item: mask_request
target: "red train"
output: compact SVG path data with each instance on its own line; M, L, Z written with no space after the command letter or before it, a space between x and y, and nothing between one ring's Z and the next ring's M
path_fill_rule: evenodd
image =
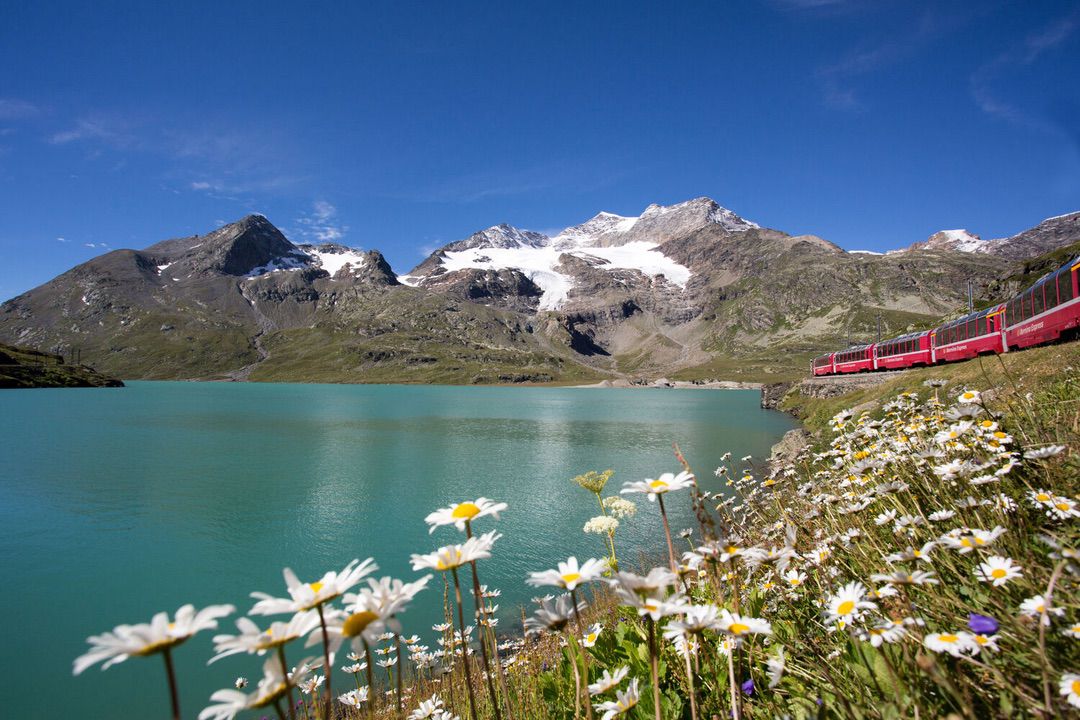
M926 366L969 359L984 354L998 353L1054 342L1075 332L1080 323L1080 256L1003 303L969 314L930 330L912 333L876 343L856 346L814 358L810 367L812 375L827 375Z

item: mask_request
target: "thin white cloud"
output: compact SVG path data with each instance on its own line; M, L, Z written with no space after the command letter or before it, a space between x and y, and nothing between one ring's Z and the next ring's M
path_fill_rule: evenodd
M296 221L298 228L297 233L301 238L310 242L337 242L343 239L350 228L339 223L337 219L338 213L336 207L327 201L319 199L312 202L312 211L301 215Z
M890 27L887 33L864 38L836 61L817 67L815 77L821 88L823 101L829 106L846 111L862 111L867 107L858 91L869 76L884 68L902 63L932 42L968 22L971 16L962 10L932 6L927 10L912 18L906 27ZM816 6L808 2L800 7L864 8L869 6L846 2L824 3Z
M1007 75L1021 71L1035 62L1045 53L1058 47L1071 37L1080 25L1080 11L1055 20L1039 31L1026 36L1023 41L1003 52L976 70L970 78L970 93L977 106L987 114L1015 124L1046 132L1056 133L1061 131L1054 122L1037 116L1002 98L995 86Z
M62 237L56 237L56 241L62 243L67 243L69 242L66 238Z
M454 177L430 187L407 193L386 193L387 197L424 202L455 203L470 203L496 198L535 194L553 190L583 192L591 191L609 186L630 172L629 168L616 166L617 159L610 158L603 162L587 162L572 160L555 160L528 167L494 168Z
M78 119L73 127L54 134L47 139L51 144L58 145L86 142L111 147L117 149L129 149L138 146L140 142L138 136L134 133L130 122L121 118L98 115L85 117Z
M35 105L26 101L14 98L0 98L0 120L15 120L27 118L36 115L40 112L39 108Z

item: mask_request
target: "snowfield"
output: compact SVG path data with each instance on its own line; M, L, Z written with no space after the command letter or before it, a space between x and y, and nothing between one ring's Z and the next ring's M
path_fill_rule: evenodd
M662 277L684 289L692 272L663 254L654 243L635 242L615 247L594 247L590 246L571 248L565 235L559 235L565 239L558 246L503 248L478 248L446 253L442 265L449 272L467 269L502 270L517 269L536 284L543 291L538 308L546 310L556 310L565 302L573 285L573 278L557 270L561 255L567 254L584 259L594 265L601 264L606 268L636 270L649 277ZM412 278L405 276L398 279L411 285Z

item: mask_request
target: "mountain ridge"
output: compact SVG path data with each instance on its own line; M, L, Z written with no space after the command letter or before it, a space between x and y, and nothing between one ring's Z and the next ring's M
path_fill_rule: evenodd
M1002 241L984 241L967 233L937 233L936 241L901 252L875 256L847 251L815 235L789 235L742 218L706 197L670 206L650 205L635 219L604 212L551 236L498 224L437 249L407 275L397 275L381 253L332 244L293 244L266 217L252 214L202 235L166 240L140 250L115 250L87 261L0 306L0 340L33 347L76 348L101 370L129 377L445 382L544 382L656 374L767 373L779 367L792 369L823 346L875 332L897 333L962 308L969 279L979 300L1007 288L1021 260L1080 239L1080 212L1052 218ZM998 252L958 252L952 241L999 242Z

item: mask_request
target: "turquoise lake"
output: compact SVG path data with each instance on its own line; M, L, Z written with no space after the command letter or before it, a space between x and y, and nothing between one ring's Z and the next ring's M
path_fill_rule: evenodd
M616 494L623 483L679 469L670 445L678 441L706 490L721 489L713 473L725 451L760 462L795 421L779 412L760 410L757 391L304 385L137 382L124 389L13 390L0 392L0 556L7 588L0 596L0 612L9 629L0 648L0 669L7 680L0 691L0 716L14 718L168 718L168 694L161 657L133 658L102 672L95 667L73 678L71 661L86 650L85 638L124 623L147 622L156 611L231 602L242 614L251 608L251 590L286 596L280 569L289 565L306 581L357 558L375 557L382 573L413 580L408 555L460 540L452 526L429 535L423 518L438 507L484 495L510 504L500 521L478 520L477 530L499 529L504 535L480 569L482 581L500 589L500 631L520 625L519 607L539 592L523 584L527 571L552 568L559 559L603 556L602 539L581 529L597 511L595 498L569 481L589 469L616 469L606 494ZM262 659L236 656L207 667L214 632L204 632L175 650L184 718L194 718L216 688L229 687L238 675L258 678ZM658 508L640 496L628 496L638 501L638 516L623 521L615 541L623 559L664 551ZM441 620L442 582L438 577L403 618L405 629L435 647L431 624ZM690 515L684 499L672 495L673 530L689 526ZM335 671L335 689L346 690L350 679ZM289 647L291 661L300 659L301 648ZM231 617L219 629L234 632Z

